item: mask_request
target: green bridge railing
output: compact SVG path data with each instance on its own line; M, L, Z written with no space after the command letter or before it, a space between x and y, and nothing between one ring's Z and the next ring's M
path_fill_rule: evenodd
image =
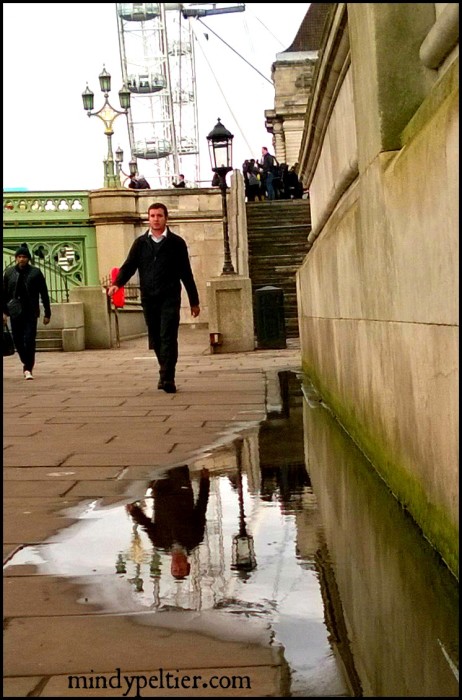
M57 298L61 301L68 300L68 290L74 286L99 285L95 228L90 218L88 191L67 191L55 192L35 191L33 192L3 192L3 269L14 261L14 251L21 243L26 242L31 250L34 264L43 269L50 287Z

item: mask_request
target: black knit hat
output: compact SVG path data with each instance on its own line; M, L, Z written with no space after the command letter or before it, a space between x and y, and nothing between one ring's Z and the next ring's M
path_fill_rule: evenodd
M22 243L15 252L15 257L19 256L20 255L26 256L30 261L31 259L31 254L29 249L27 245L27 243Z

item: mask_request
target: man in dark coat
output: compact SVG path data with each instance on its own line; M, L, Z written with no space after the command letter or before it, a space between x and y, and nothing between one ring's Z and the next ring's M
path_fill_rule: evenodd
M275 172L278 166L277 162L274 156L270 153L266 147L262 147L262 158L259 165L261 169L262 187L266 193L266 198L272 201L277 197L273 186L273 181L275 176Z
M23 374L25 379L30 380L34 378L32 373L35 362L37 324L40 313L39 299L41 299L44 310L43 324L47 325L50 321L51 315L51 306L46 281L42 272L30 264L31 254L25 242L15 252L15 265L5 269L3 284L3 323L7 323L9 316L14 343L20 359L23 365ZM9 302L14 299L19 300L20 311L15 312Z
M177 183L174 178L172 181L172 183L175 188L185 188L186 186L185 178L184 174L181 174L180 173L179 178Z
M127 257L120 269L113 285L107 289L110 297L138 271L140 284L142 306L148 331L149 346L155 353L160 367L158 387L168 393L176 393L175 374L178 357L178 334L180 319L181 293L181 283L183 283L189 298L192 317L196 317L200 314L199 298L191 267L186 243L182 238L170 230L167 225L168 213L167 207L161 203L154 203L148 209L149 229L134 241Z
M135 504L130 504L125 507L135 522L144 528L156 549L162 549L172 555L171 572L174 577L180 579L188 575L190 570L188 556L202 541L204 537L206 518L206 513L210 484L208 469L201 470L198 496L196 502L187 465L168 469L167 478L152 481L151 488L154 501L154 511L153 520L147 517L141 507Z

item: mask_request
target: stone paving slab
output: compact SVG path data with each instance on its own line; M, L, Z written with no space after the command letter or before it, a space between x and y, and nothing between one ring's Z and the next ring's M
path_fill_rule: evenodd
M24 498L36 496L39 493L46 497L55 496L63 496L71 487L70 483L66 481L47 481L43 482L35 480L23 481L12 481L4 480L3 485L3 498Z
M87 481L80 481L67 490L67 495L74 498L80 497L87 498L103 498L107 496L125 496L134 493L133 497L136 499L138 493L142 493L145 486L145 480L136 481L131 479L127 484L127 480L102 481L92 480Z
M33 691L41 681L43 686L43 679L39 676L30 676L32 677L10 678L4 678L3 683L3 697L25 697L30 696Z
M75 518L69 514L70 507L80 505L84 501L83 497L77 499L44 497L38 495L34 497L26 497L22 496L15 498L3 498L3 544L14 544L19 545L40 542L60 532L66 527L76 522Z
M115 449L108 451L95 452L93 451L77 453L65 459L58 464L62 467L83 466L87 465L104 466L129 466L134 464L141 465L155 465L161 455L166 456L172 453L176 443L171 442L155 448L151 448L145 452L132 452L134 451L123 452L119 449Z
M76 583L72 578L49 575L37 575L31 580L30 576L24 577L11 576L4 579L3 598L3 611L4 617L54 616L58 614L73 615L80 615L84 612L98 612L101 607L85 600L82 590L81 583Z
M252 642L251 629L248 633L251 639L246 638L245 625L240 621L240 636L245 641L228 641L217 636L220 632L224 637L229 626L229 618L223 619L223 630L215 629L213 636L190 631L197 621L197 614L179 613L177 629L160 626L159 613L136 613L128 615L78 615L41 617L7 618L4 631L4 669L8 676L40 675L60 675L66 673L113 673L119 666L125 671L137 672L141 668L156 669L174 666L179 669L198 668L208 669L223 666L275 666L279 660L279 647L270 645L269 630L265 643L261 639L261 630Z
M31 443L26 447L19 447L10 445L3 450L3 463L4 467L35 466L58 466L64 463L71 455L73 451L65 447L57 448L50 450L50 446L41 448L42 450L34 448Z
M4 519L4 532L3 537L5 543L16 544L41 542L53 536L58 536L62 529L76 522L73 519L50 515L42 512L39 508L35 510L34 517L27 520L20 514L13 516L5 514Z
M81 448L83 443L86 445L91 445L96 448L103 447L117 437L113 431L101 434L94 432L84 435L82 430L81 434L74 433L67 436L66 441L69 451ZM52 435L48 435L46 431L39 431L34 436L34 451L46 450L50 451L50 446L56 439L63 440L62 436ZM8 438L8 442L15 449L26 451L29 447L24 447L24 441L19 438Z
M122 471L120 467L115 467L112 465L109 467L75 467L67 469L43 467L9 467L3 469L4 489L7 481L27 481L45 483L49 481L60 481L71 482L84 480L86 481L90 480L113 479L121 477Z
M88 426L86 414L81 413L79 414L56 415L47 419L46 425L75 425L76 428ZM97 415L93 414L91 418L91 425L94 426L97 424L114 424L114 414L102 415ZM130 421L130 425L146 425L146 417L148 412L143 410L129 416ZM162 423L169 417L164 407L160 413L154 413L151 411L149 416L150 422ZM119 431L123 432L122 426ZM124 420L127 417L123 416Z

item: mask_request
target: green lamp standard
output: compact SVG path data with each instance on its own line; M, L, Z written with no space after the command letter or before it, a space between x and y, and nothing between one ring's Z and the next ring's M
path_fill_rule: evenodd
M234 137L224 126L218 117L217 124L207 137L212 171L218 174L220 181L219 185L222 197L223 226L224 244L224 262L222 275L235 274L231 258L229 240L226 191L227 192L226 176L228 172L232 171L232 141Z
M130 105L130 92L125 84L119 92L119 98L122 111L114 109L110 104L108 99L111 88L111 77L103 65L103 69L99 77L100 86L105 98L103 106L97 112L93 112L94 100L94 94L89 88L87 83L86 90L82 93L83 105L89 117L96 116L102 120L105 126L105 131L108 141L108 151L107 158L104 162L104 186L107 188L116 188L120 187L120 179L114 168L114 158L112 148L113 123L117 117L123 114L127 115Z

